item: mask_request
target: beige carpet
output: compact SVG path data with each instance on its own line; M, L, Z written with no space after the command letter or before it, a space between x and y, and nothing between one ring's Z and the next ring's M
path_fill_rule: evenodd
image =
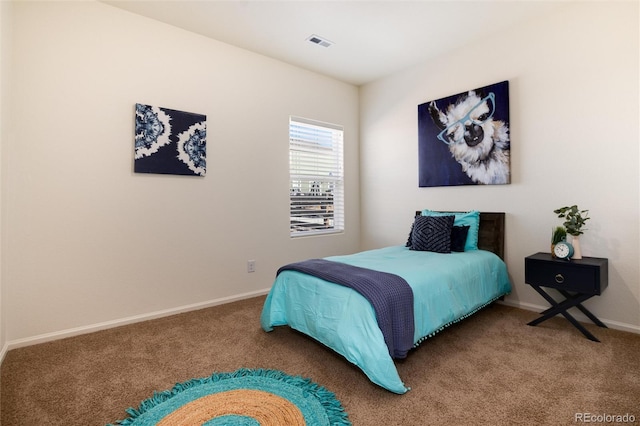
M125 409L176 383L222 371L233 371L241 367L278 369L292 375L304 375L335 392L355 425L575 425L576 412L597 415L634 415L636 424L640 424L640 335L586 325L603 343L590 342L562 317L547 321L536 327L525 325L538 314L500 305L493 305L425 342L398 365L399 374L412 390L404 395L392 394L370 383L360 370L318 343L286 327L267 333L260 329L259 318L264 297L260 297L193 312L10 351L6 357L1 369L1 426L28 425L102 425L126 417Z

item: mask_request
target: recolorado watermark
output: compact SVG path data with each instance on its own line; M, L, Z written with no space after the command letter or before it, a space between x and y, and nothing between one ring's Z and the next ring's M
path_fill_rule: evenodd
M634 423L636 420L635 415L627 413L623 414L612 414L602 413L598 414L594 413L575 413L574 420L575 423Z

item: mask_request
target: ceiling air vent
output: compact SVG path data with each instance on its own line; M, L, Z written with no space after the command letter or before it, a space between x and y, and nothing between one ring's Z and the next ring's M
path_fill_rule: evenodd
M328 47L332 45L333 44L332 42L321 37L316 35L312 35L306 39L308 40L308 41L317 45L324 47Z

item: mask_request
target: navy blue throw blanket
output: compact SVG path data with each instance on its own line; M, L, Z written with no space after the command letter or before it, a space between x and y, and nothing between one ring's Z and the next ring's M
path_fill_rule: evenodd
M277 275L284 270L292 270L315 276L322 279L354 289L364 296L372 305L376 314L377 320L392 358L406 358L408 352L413 346L414 329L413 294L412 289L405 280L397 275L322 259L311 259L304 261L285 265L278 270Z

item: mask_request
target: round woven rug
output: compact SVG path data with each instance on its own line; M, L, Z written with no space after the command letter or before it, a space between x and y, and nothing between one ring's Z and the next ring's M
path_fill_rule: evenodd
M291 376L277 370L253 369L241 369L231 373L216 373L209 377L191 380L177 384L170 390L155 392L152 397L142 402L138 408L130 408L126 410L129 417L107 426L123 425L132 426L196 426L251 426L300 425L317 426L326 425L352 425L341 404L332 392L308 379L297 376Z

